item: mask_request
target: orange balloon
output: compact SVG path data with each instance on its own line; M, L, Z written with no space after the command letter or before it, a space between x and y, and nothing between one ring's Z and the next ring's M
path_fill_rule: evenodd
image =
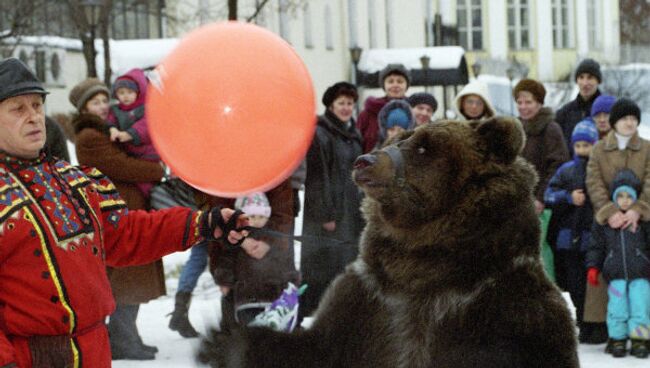
M307 68L291 46L278 36L263 28L246 23L226 22L202 27L188 34L170 54L156 68L149 88L146 111L151 138L161 157L179 177L200 190L220 197L235 197L258 191L268 191L291 175L304 157L313 137L316 123L314 89Z

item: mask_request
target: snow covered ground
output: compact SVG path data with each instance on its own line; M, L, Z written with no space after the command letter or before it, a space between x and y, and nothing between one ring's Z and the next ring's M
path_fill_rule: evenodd
M168 296L163 297L142 306L138 319L139 330L145 343L157 346L160 351L157 355L156 360L140 362L134 361L113 361L113 368L154 368L204 367L193 359L199 344L199 339L186 339L166 327L170 318L165 316L172 311L174 302L173 297L178 279L174 277L167 277ZM220 317L220 292L206 271L201 277L195 290L189 316L192 323L199 332L204 334L209 326L216 326ZM646 359L639 359L634 357L614 358L603 353L604 345L580 345L579 354L582 368L645 368L650 367L650 361ZM189 252L172 254L164 259L166 274L173 274L189 255Z

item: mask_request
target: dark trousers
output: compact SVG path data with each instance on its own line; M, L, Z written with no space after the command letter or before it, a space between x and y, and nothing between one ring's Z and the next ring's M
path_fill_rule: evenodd
M141 347L142 342L137 328L136 321L139 310L139 304L117 304L116 310L110 317L108 327L111 349L114 352L122 350L128 350Z
M586 287L586 274L585 259L586 253L578 251L559 250L558 253L560 256L562 273L564 274L565 290L569 292L573 303L576 308L576 318L579 323L582 321L584 310Z

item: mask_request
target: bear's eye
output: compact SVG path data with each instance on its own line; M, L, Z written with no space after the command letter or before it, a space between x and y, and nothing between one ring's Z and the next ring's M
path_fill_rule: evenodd
M426 149L422 146L421 146L417 148L417 153L421 155L425 154L426 153Z

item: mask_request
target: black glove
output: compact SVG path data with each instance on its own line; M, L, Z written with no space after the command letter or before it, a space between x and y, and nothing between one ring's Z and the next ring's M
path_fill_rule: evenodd
M230 243L228 240L228 234L232 231L241 231L242 229L237 229L237 219L244 213L240 210L236 210L226 224L221 214L221 207L217 207L210 208L210 210L203 213L200 223L200 235L205 239L209 241L223 240L226 243L235 246L239 246L245 238L243 238L235 244ZM223 232L220 238L214 238L214 232L217 227Z

